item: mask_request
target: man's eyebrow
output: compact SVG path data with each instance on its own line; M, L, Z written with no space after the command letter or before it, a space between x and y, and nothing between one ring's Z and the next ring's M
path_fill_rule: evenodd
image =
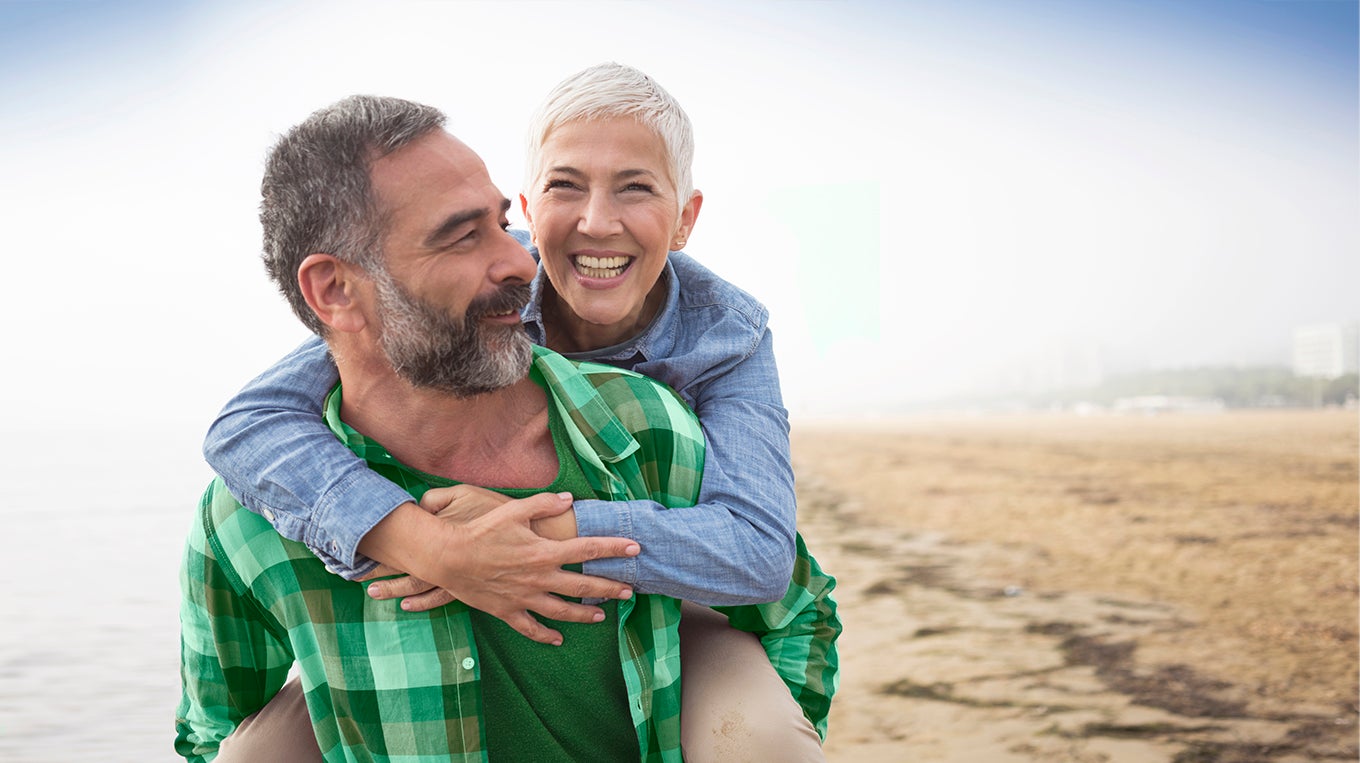
M489 216L491 211L488 207L455 212L447 218L434 230L427 237L424 242L426 247L435 247L458 228L466 224ZM504 215L513 205L508 198L503 198L500 205L500 215Z

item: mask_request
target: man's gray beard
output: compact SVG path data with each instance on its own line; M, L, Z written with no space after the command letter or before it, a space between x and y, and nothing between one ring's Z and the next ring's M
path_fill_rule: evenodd
M478 319L489 314L520 309L529 299L530 289L527 283L509 286L490 296L473 300L460 320L411 294L384 269L375 269L373 275L377 291L380 326L379 343L396 373L416 387L435 389L460 398L466 398L503 388L526 378L532 358L531 343L522 326L486 326Z

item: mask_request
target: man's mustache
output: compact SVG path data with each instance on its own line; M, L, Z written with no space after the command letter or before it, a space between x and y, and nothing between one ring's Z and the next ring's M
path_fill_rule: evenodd
M485 316L503 314L509 312L520 312L529 301L531 293L531 288L529 284L516 284L502 287L495 292L475 298L470 302L466 311L467 320L475 320Z

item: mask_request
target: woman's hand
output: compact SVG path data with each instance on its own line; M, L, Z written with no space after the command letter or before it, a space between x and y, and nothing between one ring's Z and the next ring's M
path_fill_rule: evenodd
M481 516L511 500L508 496L475 485L461 484L455 486L429 489L418 503L421 509L453 524L463 524ZM454 594L416 577L406 575L399 578L378 582L368 586L367 592L372 598L384 600L401 598L404 611L418 612L431 610L455 600ZM390 576L403 575L402 571L380 564L376 569L362 577L361 581Z
M536 595L536 604L519 603L520 609L510 605L515 597L497 594L477 585L462 599L469 605L500 617L522 634L536 641L552 644L561 635L545 627L524 610L529 609L549 618L579 622L598 622L603 613L597 608L568 602L555 596ZM454 487L432 489L423 496L419 507L451 524L470 529L475 525L482 525L489 515L511 503L529 506L540 500L561 498L546 494L515 500L496 492L472 485L459 485ZM372 583L367 590L370 596L378 600L402 599L401 609L411 612L427 611L452 602L458 597L448 590L413 576L406 576ZM576 538L575 520L568 503L565 510L534 510L527 513L528 527L538 539L564 541ZM589 589L614 582L594 579L576 573L546 568L537 575L552 574L549 590L563 595L579 597L600 596L599 592ZM516 568L515 577L520 573L532 575L533 566L527 556L505 561ZM381 565L362 580L403 574L401 570ZM619 594L605 594L606 598L628 598L632 594L625 586ZM597 558L603 554L593 548L585 558ZM487 553L497 545L487 544L482 547ZM557 564L583 561L562 559ZM637 554L634 548L619 555Z
M451 487L430 489L426 492L419 503L421 508L439 517L455 523L465 523L481 516L511 500L508 496L477 486L462 484Z

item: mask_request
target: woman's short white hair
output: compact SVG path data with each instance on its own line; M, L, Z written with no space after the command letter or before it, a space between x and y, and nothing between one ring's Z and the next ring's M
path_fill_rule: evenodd
M593 66L567 78L554 87L531 119L527 140L526 190L533 189L543 168L542 147L555 129L571 122L630 116L657 134L665 148L671 180L675 184L679 206L683 207L693 191L692 166L694 147L693 131L689 118L676 100L652 78L635 68L611 62Z

